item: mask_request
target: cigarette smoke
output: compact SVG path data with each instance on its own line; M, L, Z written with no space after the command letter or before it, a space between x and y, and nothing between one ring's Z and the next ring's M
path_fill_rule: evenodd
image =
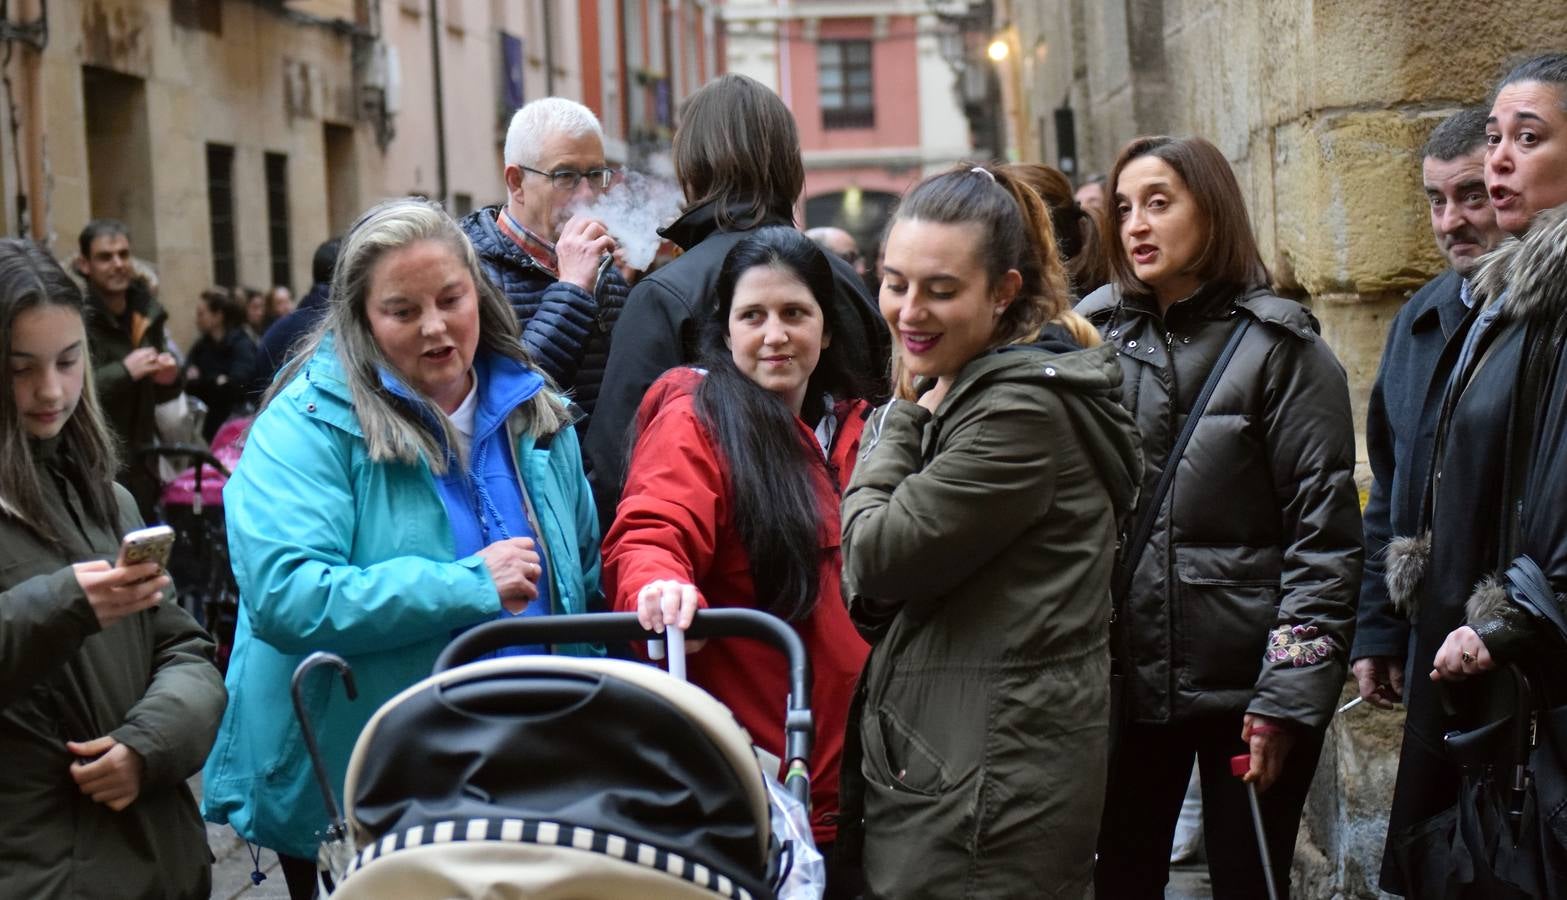
M651 167L656 174L627 170L618 182L592 202L574 206L569 212L573 215L582 215L598 220L603 223L622 250L626 263L635 269L644 270L652 263L661 242L657 229L670 223L679 216L684 200L683 193L672 178L672 169L665 160L656 158Z

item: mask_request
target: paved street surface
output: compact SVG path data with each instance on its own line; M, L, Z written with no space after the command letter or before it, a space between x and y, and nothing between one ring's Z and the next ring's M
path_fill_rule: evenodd
M217 859L214 865L212 900L288 900L288 894L275 853L262 850L261 869L268 877L258 886L253 886L250 877L254 865L245 844L237 838L228 826L216 826L208 824L209 843ZM1212 900L1205 865L1200 863L1195 866L1182 866L1172 870L1170 883L1166 893L1166 900ZM199 786L199 778L192 781L193 788Z

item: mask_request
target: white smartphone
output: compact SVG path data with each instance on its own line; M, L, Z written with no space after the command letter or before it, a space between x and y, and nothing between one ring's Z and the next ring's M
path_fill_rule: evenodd
M147 562L155 562L165 571L167 568L175 536L173 529L166 525L156 525L128 533L123 539L117 564L117 568Z

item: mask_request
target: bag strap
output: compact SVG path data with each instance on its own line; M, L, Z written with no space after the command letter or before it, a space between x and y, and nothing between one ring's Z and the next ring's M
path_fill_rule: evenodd
M1123 548L1122 564L1118 573L1115 595L1117 608L1121 606L1165 498L1172 486L1177 467L1205 409L1250 324L1250 318L1243 313L1235 312L1239 320L1213 366L1187 417L1182 429L1172 447L1164 468L1156 485Z

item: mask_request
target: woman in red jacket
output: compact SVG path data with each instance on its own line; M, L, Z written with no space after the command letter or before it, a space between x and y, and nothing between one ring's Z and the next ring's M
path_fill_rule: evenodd
M639 405L635 447L618 511L604 542L604 583L616 610L637 612L645 627L661 631L666 624L689 625L696 608L743 607L765 610L791 623L804 640L812 663L816 738L812 762L812 825L818 845L830 845L835 836L839 766L849 702L868 649L847 616L840 589L839 494L848 481L869 407L832 343L838 317L831 266L816 246L793 228L772 226L740 242L726 255L717 284L718 301L703 334L702 368L673 368L655 383ZM782 758L782 719L787 689L787 663L780 652L752 640L720 640L689 659L688 677L729 707L760 748ZM829 871L829 895L837 895L853 878Z

